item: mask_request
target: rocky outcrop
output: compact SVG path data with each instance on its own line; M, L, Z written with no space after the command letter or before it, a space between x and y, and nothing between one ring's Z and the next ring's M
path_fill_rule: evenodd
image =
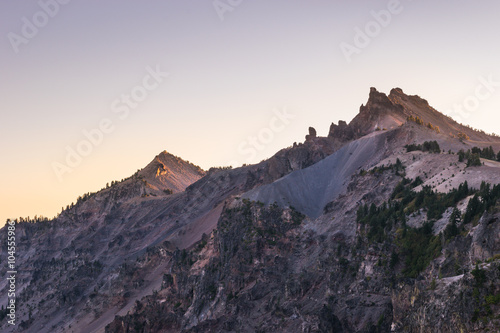
M334 138L343 141L349 141L354 139L355 137L354 130L344 121L340 120L336 126L333 122L331 125L329 131L328 137Z
M344 141L350 141L361 137L377 130L386 129L393 129L405 122L407 116L404 112L403 106L392 102L385 93L378 92L375 88L371 88L368 100L366 105L361 105L358 115L348 124L344 121L339 121L338 125L332 123L329 132L328 137L338 139Z
M306 141L310 141L315 138L317 137L317 135L316 131L313 127L309 127L309 133L310 134L306 135Z

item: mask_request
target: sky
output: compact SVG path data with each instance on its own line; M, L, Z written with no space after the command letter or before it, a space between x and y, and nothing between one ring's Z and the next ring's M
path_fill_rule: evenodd
M350 121L367 100L370 86L386 93L398 86L406 93L423 97L436 109L464 123L486 131L500 133L500 44L498 40L500 3L496 1L420 1L232 0L133 1L129 0L39 0L41 1L0 1L0 226L6 219L39 215L53 217L80 195L101 189L109 182L127 177L145 166L163 149L207 169L211 167L259 162L295 142L303 142L309 126L313 126L320 136L326 136L331 123L340 120Z

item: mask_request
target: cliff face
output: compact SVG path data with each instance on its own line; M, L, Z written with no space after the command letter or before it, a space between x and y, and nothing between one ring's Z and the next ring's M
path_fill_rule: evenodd
M53 221L37 223L18 223L18 287L18 326L13 328L1 321L1 331L38 332L318 332L441 332L498 331L500 310L500 205L500 162L482 159L483 165L468 166L467 158L460 160L456 153L474 146L500 148L499 139L460 126L431 108L426 101L417 96L407 96L398 88L387 95L372 89L367 103L350 123L342 122L333 126L328 137L321 137L311 128L305 142L283 149L270 159L257 164L235 169L212 169L206 172L193 165L165 152L158 155L150 164L133 176L97 193L85 196ZM468 131L468 141L438 130L436 126ZM0 302L6 303L6 283L1 282ZM435 141L439 148L428 152L429 141Z
M301 214L293 209L284 209L276 205L268 206L243 199L236 199L226 205L214 232L191 250L171 252L173 263L165 273L161 290L135 305L132 314L117 318L106 328L107 332L143 331L148 332L293 332L297 331L316 332L422 332L496 331L498 327L500 262L489 255L498 250L498 242L488 243L491 234L498 235L500 230L498 205L493 212L483 216L476 226L464 225L467 232L444 243L428 267L415 278L408 277L405 272L408 260L401 248L401 224L385 231L384 241L373 241L361 223L347 224L342 221L334 232L321 233ZM347 215L356 220L344 199L369 200L372 187L377 189L385 184L395 184L400 177L390 171L377 175L356 176L344 198L333 202L328 220L335 225L335 217ZM391 193L377 192L375 202L389 198ZM349 228L355 229L355 237L349 237ZM478 266L473 265L478 260L483 260Z

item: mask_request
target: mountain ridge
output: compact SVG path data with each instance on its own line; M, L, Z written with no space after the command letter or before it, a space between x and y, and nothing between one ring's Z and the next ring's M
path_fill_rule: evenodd
M388 95L379 91L375 88L371 86L368 101L361 105L358 113L348 124L344 121L339 121L338 125L332 123L330 127L328 137L340 138L345 140L349 140L361 137L378 129L390 129L401 125L407 121L409 117L419 117L422 121L424 126L430 124L439 128L439 131L453 138L457 138L461 132L469 138L466 140L479 143L486 142L497 143L500 139L499 135L490 135L484 132L458 123L448 116L438 111L429 105L428 101L416 95L406 95L401 88L393 88Z
M459 222L461 233L441 243L442 253L436 253L416 278L404 276L407 256L401 244L399 229L411 235L429 223L433 224L427 237L435 240L448 226L453 207L446 207L441 218L428 221L424 207L407 215L408 226L394 217L393 225L363 224L358 220L360 208L366 207L373 214L405 199L393 194L412 196L412 190L434 198L423 202L438 201L466 181L485 196L500 182L500 163L480 158L483 165L469 166L467 159L460 161L457 153L474 147L500 149L500 139L459 125L434 109L420 97L407 95L397 87L388 96L372 88L367 102L349 123L332 124L329 135L321 138L312 128L304 142L283 149L262 163L236 168L211 169L207 172L196 166L164 151L131 177L99 192L85 197L51 221L39 223L18 222L18 266L26 268L18 274L20 332L119 332L280 331L287 332L299 326L308 331L390 331L393 326L403 331L440 326L443 331L461 329L493 329L496 322L472 323L474 311L466 306L452 308L470 323L451 318L445 303L439 303L450 286L458 286L467 297L472 297L474 260L492 260L490 266L481 265L480 269L494 282L500 279L495 270L500 263L494 256L500 251L500 240L490 235L500 234L500 209L482 212L475 222ZM439 152L407 149L433 140L440 147ZM456 208L465 215L474 193L456 203ZM433 317L426 312L429 306L441 309L442 317ZM394 260L393 272L385 266L394 255L400 255L400 261ZM488 286L476 286L481 297L487 297ZM435 294L428 285L442 274L446 280L435 282ZM4 304L6 283L1 282L0 302ZM409 192L395 192L409 186L418 180ZM430 318L428 323L422 322L419 312ZM455 274L455 265L462 269L463 275ZM413 297L417 308L405 302ZM483 181L491 183L490 191L484 188ZM456 131L461 131L469 137L457 137ZM491 312L498 313L494 303ZM466 304L475 304L472 298Z

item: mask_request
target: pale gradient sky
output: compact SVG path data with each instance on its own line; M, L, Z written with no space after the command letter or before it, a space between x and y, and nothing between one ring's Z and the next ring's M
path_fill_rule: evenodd
M244 0L220 19L212 1L195 0L169 1L121 1L73 0L59 8L26 44L20 44L16 54L9 38L9 32L21 36L25 18L30 22L45 18L38 1L0 1L0 141L0 183L0 225L8 218L42 215L52 217L83 193L98 190L108 182L125 178L144 166L159 152L166 150L206 169L235 161L239 163L258 162L296 141L302 142L309 126L315 127L319 135L325 136L332 121L351 120L366 101L370 86L387 93L394 87L401 87L407 94L419 94L438 110L453 116L453 106L470 100L483 77L500 83L499 2L495 1L399 1L400 13L391 15L390 22L371 38L369 44L347 61L339 47L342 42L353 44L357 28L364 30L374 19L370 11L387 10L390 1ZM85 138L81 131L94 129L105 118L112 120L114 128L71 173L64 174L60 183L52 167L53 162L65 163L66 146L74 148ZM124 119L112 111L111 103L140 84L148 73L146 68L158 66L170 75ZM486 131L500 133L500 86L496 86L461 121ZM296 116L249 160L249 154L241 154L237 147L245 144L250 147L248 136L255 136L270 125L276 111L285 109ZM56 0L40 0L47 4Z

